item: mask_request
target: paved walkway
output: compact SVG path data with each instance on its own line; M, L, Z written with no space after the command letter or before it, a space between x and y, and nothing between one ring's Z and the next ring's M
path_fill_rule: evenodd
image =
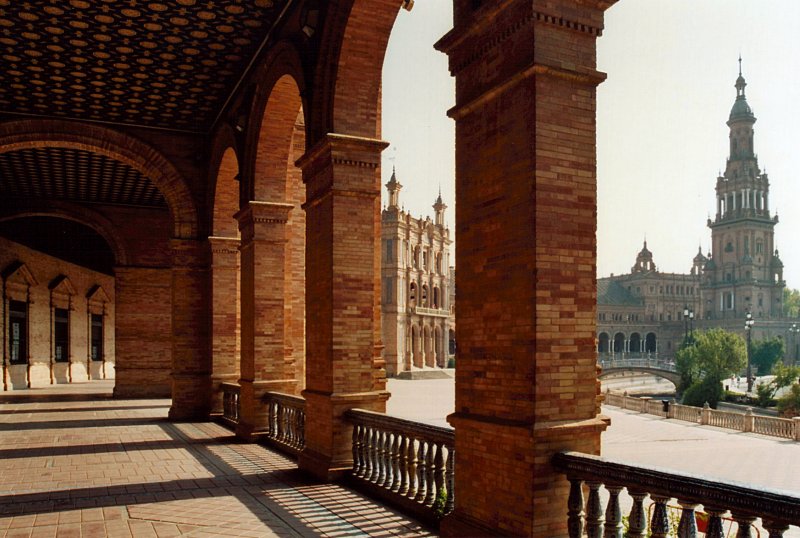
M169 400L113 400L108 397L112 386L96 382L31 391L23 399L19 391L0 393L0 537L57 537L288 536L430 536L429 532L418 523L343 487L312 482L301 475L293 461L258 445L236 442L229 431L214 423L173 423L166 421ZM96 393L80 397L73 393L88 391Z

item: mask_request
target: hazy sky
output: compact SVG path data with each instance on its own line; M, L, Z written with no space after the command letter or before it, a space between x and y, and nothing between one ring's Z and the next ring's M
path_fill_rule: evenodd
M771 210L781 217L776 229L776 242L785 266L785 277L790 287L800 287L800 250L793 241L800 229L798 172L800 168L800 45L796 22L800 20L800 0L622 0L606 12L606 28L598 43L598 68L609 75L598 91L598 276L628 272L645 236L660 271L688 272L699 244L705 253L711 245L706 220L715 210L714 186L718 171L724 170L728 147L727 119L735 97L734 83L738 73L737 56L742 53L747 99L756 116L755 145L760 167L770 174ZM401 11L390 41L384 72L384 138L393 144L384 154L384 183L394 163L402 185L401 200L414 214L430 214L440 184L451 227L454 220L454 122L444 115L454 102L454 91L444 55L433 50L431 45L452 27L449 0L417 0L412 12Z

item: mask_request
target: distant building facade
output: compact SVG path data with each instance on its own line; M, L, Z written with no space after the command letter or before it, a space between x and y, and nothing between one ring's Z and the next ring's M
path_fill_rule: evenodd
M598 283L598 350L599 354L674 354L689 330L719 327L744 334L744 318L749 311L755 319L752 338L779 336L787 340L787 355L797 348L796 333L788 330L798 320L783 318L783 266L774 242L774 229L779 217L771 215L769 207L769 178L760 168L754 150L754 124L756 119L745 97L746 82L740 71L736 84L736 98L728 120L730 145L725 171L716 181L716 216L707 222L711 232L711 252L704 256L699 248L688 274L659 272L645 241L629 274L599 278Z
M447 366L451 347L451 336L455 326L453 304L455 290L453 284L454 269L450 267L450 232L444 223L445 206L440 194L433 206L435 218L414 218L399 205L399 194L402 187L394 173L386 185L389 195L389 203L382 213L381 275L382 279L382 330L385 366L389 376L426 368L443 368Z

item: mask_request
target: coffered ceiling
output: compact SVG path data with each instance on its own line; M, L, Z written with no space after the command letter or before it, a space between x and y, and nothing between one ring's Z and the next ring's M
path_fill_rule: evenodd
M58 0L0 0L0 113L49 116L199 132L208 131L290 0Z

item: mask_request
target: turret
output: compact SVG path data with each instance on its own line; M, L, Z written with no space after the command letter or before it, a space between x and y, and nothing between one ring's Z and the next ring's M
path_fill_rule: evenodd
M393 166L393 172L391 177L389 181L386 185L389 195L389 200L388 209L399 209L399 192L402 188L402 185L397 181L396 176L396 171Z
M433 206L432 206L435 212L435 224L438 226L444 226L444 212L447 207L443 202L441 195L441 191L439 191L439 194Z

